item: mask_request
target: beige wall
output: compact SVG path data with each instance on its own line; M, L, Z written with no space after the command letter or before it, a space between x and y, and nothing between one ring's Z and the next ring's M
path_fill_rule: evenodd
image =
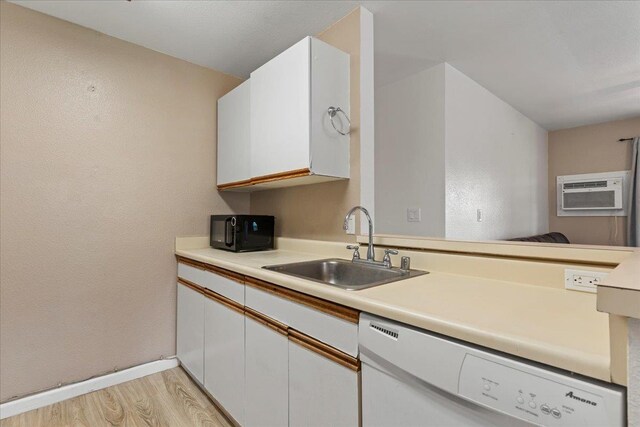
M350 85L351 97L350 108L352 125L350 159L350 180L256 192L251 194L251 213L276 215L276 235L280 236L326 240L346 240L353 241L353 236L346 236L342 230L342 222L345 214L351 207L360 203L360 23L360 8L357 9L318 35L318 38L346 52L351 55Z
M208 234L208 213L248 209L248 195L218 193L215 188L216 99L241 82L237 78L184 62L18 6L1 2L0 134L1 150L0 400L65 383L175 354L175 264L172 250L175 236Z
M618 142L620 138L640 136L640 117L629 119L548 132L549 165L548 171L549 199L549 230L563 232L572 243L581 244L610 245L625 245L626 217L560 217L556 215L557 204L556 179L558 175L606 172L630 169L631 153L631 144Z

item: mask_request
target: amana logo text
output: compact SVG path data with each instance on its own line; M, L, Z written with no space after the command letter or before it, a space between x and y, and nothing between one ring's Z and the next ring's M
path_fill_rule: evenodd
M571 398L593 406L597 406L597 403L580 397L575 395L574 395L573 391L571 391L565 394L566 397L570 397Z

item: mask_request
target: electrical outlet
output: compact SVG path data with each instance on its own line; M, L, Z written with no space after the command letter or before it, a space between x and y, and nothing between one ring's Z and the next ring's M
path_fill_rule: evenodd
M407 208L407 221L410 222L421 222L421 209L419 208Z
M597 287L608 274L609 273L596 271L584 270L565 269L565 288L567 289L587 292L596 293L597 291Z
M348 223L348 227L345 233L348 234L354 235L355 233L355 216L353 215L349 218Z

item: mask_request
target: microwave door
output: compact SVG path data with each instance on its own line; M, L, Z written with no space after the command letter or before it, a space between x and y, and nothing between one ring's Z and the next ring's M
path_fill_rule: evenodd
M246 248L269 248L273 247L272 243L273 223L269 224L269 220L255 219L245 220L243 224L244 231L243 235L245 239L243 243Z

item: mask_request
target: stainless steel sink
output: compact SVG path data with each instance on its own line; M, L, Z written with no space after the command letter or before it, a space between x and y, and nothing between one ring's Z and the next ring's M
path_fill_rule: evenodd
M304 262L266 266L262 268L289 275L330 285L349 290L359 290L427 274L427 272L418 270L402 270L398 268L386 268L382 266L371 265L340 259L326 259Z

